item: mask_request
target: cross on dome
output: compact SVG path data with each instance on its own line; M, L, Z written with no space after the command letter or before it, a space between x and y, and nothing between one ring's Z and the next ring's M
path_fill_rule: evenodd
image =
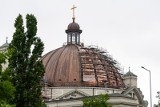
M76 7L75 6L74 4L73 7L70 9L73 10L73 17L72 18L74 23L75 19L75 10L74 12L75 8L78 8Z

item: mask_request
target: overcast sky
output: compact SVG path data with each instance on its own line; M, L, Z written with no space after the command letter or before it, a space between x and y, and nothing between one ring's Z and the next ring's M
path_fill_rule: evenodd
M8 37L10 42L13 34L15 30L13 25L16 17L20 14L22 14L24 18L27 13L31 13L35 15L38 21L38 36L44 41L45 47L44 54L48 52L61 46L67 40L66 37L65 31L68 25L68 24L72 22L72 12L70 9L74 3L77 8L75 11L76 21L80 26L83 31L81 35L81 42L84 42L85 45L97 45L106 49L121 65L124 69L124 72L128 72L128 68L131 67L131 71L138 76L138 86L143 91L144 97L149 103L149 73L140 67L143 66L150 70L152 74L152 92L153 104L158 102L156 98L155 98L157 91L160 91L160 40L160 0L1 0L0 3L0 45L4 44L6 36Z

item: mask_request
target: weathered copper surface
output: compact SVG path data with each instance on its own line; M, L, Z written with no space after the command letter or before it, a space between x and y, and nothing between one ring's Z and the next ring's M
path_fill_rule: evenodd
M118 67L116 67L116 61L113 60L108 56L104 54L105 52L98 50L100 49L84 47L77 45L67 45L52 51L46 54L42 57L42 59L45 69L45 78L48 82L49 87L50 86L82 86L89 87L93 86L102 87L119 88L123 88L125 87L120 73Z
M78 48L76 46L72 45L68 45L55 50L55 51L50 52L42 58L44 66L45 66L46 73L45 74L45 78L48 80L49 84L58 83L56 84L65 82L66 83L75 82L79 82L80 80L80 76L79 69L80 69L78 53Z

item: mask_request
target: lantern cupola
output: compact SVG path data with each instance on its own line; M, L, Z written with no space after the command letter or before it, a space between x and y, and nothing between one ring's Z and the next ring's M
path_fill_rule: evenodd
M80 28L79 24L75 22L74 9L76 8L73 4L73 8L71 8L73 11L73 17L72 18L73 22L69 24L66 31L65 31L67 34L67 44L76 44L80 45L80 34L82 33L82 29L81 31Z

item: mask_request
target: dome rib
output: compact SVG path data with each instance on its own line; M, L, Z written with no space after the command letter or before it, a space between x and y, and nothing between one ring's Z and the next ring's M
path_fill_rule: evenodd
M65 50L64 51L59 59L59 62L57 66L58 69L55 70L58 71L56 75L57 75L56 78L55 82L57 82L58 81L59 83L58 79L61 79L61 84L70 84L75 83L78 79L78 81L80 80L79 76L80 78L79 73L79 60L78 53L76 45L70 45L68 46L69 45L65 46Z
M41 59L42 60L46 58L48 54L49 55L51 52L55 51L53 50L49 52L44 55Z
M69 75L69 78L72 78L70 81L73 81L75 79L81 81L79 70L80 69L80 63L79 63L80 61L79 60L78 48L77 45L73 45L73 47L71 47L73 51L74 50L72 53L73 56L71 61L74 61L75 65L77 65L77 67L76 68L74 66L75 72L73 73L73 76L72 75ZM74 79L73 79L74 76ZM72 72L71 73L72 74ZM76 60L75 60L76 59ZM79 68L78 67L79 67ZM77 70L78 69L78 70ZM78 75L77 75L78 74Z
M48 63L50 60L52 56L55 52L55 50L54 50L50 52L48 52L44 57L43 56L41 60L45 59L49 54L51 54L49 58L49 60L47 60L47 61L44 65L45 68L48 64ZM52 54L52 52L53 52L53 53Z
M62 47L57 49L51 52L54 52L50 54L52 55L51 56L47 58L44 59L47 59L48 62L46 66L45 65L46 73L48 75L45 75L50 86L51 85L53 84L49 81L54 81L56 70L55 69L57 65L57 63L59 59L60 54L58 53L62 53L60 52L64 50L64 47Z
M65 49L64 47L63 49L58 57L58 60L60 58ZM56 62L56 66L55 71L57 71L57 67L59 62L59 60ZM55 76L56 74L58 72L55 72ZM54 82L55 80L57 78L54 78Z
M80 51L80 47L78 45L75 45L78 51L79 52ZM79 70L80 73L79 77L82 82L81 75L82 72ZM79 61L80 62L80 57L78 53ZM79 68L82 65L79 63ZM79 69L80 69L80 68Z

